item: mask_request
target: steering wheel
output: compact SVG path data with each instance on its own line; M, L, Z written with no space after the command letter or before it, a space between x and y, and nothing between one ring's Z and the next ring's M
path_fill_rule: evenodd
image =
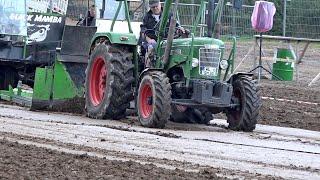
M176 27L175 36L174 35L175 40L177 38L183 37L181 38L188 38L190 34L190 30L188 29L184 29L184 33L179 27Z
M174 38L175 39L177 39L181 37L184 38L188 38L189 34L190 34L190 30L187 29L186 28L184 33L179 27L175 27ZM144 34L148 34L148 33L153 35L155 36L149 38L155 39L157 40L159 36L159 33L161 33L157 30L151 29L147 29ZM167 33L169 29L170 28L166 28L166 32L164 33ZM162 39L166 40L168 38L166 37Z
M183 29L186 31L184 32L180 29L182 28L176 27L175 28L174 35L174 39L177 39L181 37L184 38L188 38L190 33L190 30L186 29ZM166 27L166 32L170 31L169 30L169 26L167 29ZM167 39L166 37L165 39Z
M145 35L148 34L149 34L149 36L147 37L157 40L159 36L159 31L158 31L154 29L146 29L144 33ZM150 35L151 34L151 37Z

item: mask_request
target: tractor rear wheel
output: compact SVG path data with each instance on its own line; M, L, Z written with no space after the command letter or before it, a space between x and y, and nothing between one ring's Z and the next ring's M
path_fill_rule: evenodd
M190 123L205 124L209 124L209 123L213 118L212 114L209 110L205 109L189 108L191 107L186 108L185 111L178 110L181 108L178 108L175 106L172 107L172 112L171 121L181 123Z
M101 119L120 119L125 117L126 110L129 106L130 102L133 98L132 84L134 80L133 75L133 66L132 61L130 57L130 53L126 52L124 49L120 50L113 48L113 52L110 52L110 47L104 44L100 44L96 46L91 55L86 71L85 94L85 98L87 115L92 118Z
M142 125L146 127L155 128L164 128L171 115L171 86L169 82L169 78L165 74L161 72L157 72L153 71L155 72L150 72L143 76L139 86L137 103L139 120Z
M245 131L249 132L254 130L256 126L259 116L259 111L261 107L261 100L260 91L256 84L251 77L247 76L240 76L232 82L233 88L232 103L239 104L239 105L227 111L227 121L229 124L229 128L233 130L240 131Z
M16 70L10 67L0 67L0 90L8 90L10 84L14 89L17 86L19 78L19 76Z

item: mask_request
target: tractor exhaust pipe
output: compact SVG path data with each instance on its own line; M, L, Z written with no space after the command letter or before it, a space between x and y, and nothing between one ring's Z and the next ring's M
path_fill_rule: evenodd
M164 66L166 66L169 60L172 44L173 41L176 28L176 17L178 6L179 0L175 0L175 2L174 7L172 12L173 14L170 20L169 32L168 33L167 43L165 49L163 60Z
M208 15L207 22L208 32L207 36L211 38L213 37L214 25L214 16L215 4L215 0L209 0L208 7Z

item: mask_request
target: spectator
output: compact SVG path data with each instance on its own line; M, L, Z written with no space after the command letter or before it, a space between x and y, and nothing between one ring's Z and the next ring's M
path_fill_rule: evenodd
M94 23L96 16L96 12L95 5L91 5L93 6L90 6L89 11L88 11L86 16L83 22L83 26L93 26L95 25L95 21Z
M162 8L160 2L160 0L149 0L149 5L150 9L145 15L143 20L143 24L141 26L141 39L140 39L143 49L146 50L146 61L145 63L147 67L150 67L150 57L153 53L152 52L155 48L157 44L156 39L157 41L156 31L158 31L162 13ZM180 26L178 22L177 21L176 26L176 27L184 33L185 33L185 30ZM172 16L171 14L170 17ZM169 22L168 25L170 24Z

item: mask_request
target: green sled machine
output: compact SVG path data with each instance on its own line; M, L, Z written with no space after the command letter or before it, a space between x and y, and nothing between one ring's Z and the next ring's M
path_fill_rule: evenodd
M7 1L0 1L1 15L2 20L0 22L2 28L0 32L0 99L9 101L34 109L51 109L55 110L83 112L84 101L82 100L84 89L85 71L88 60L91 40L96 31L96 27L74 26L66 25L66 15L53 12L45 12L41 13L35 12L26 12L26 1L21 1L9 0ZM39 5L44 2L37 2Z

